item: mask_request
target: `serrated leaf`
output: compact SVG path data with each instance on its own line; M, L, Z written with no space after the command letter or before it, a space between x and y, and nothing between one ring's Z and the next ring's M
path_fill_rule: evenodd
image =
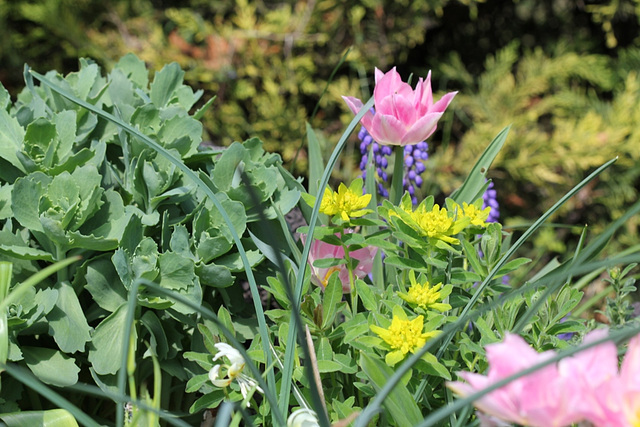
M0 253L11 257L26 260L40 260L50 262L54 262L52 254L38 249L25 246L9 245L0 244Z
M183 81L184 72L177 63L174 62L164 66L160 71L155 74L154 79L150 86L150 97L153 104L160 108L165 107L172 99L176 91Z
M132 53L128 53L119 60L114 68L118 69L137 86L141 88L146 89L148 85L148 71L144 62Z
M158 262L160 269L160 286L169 289L175 290L186 289L195 280L195 268L193 260L176 253L167 252L159 255Z
M39 210L40 200L49 185L51 178L40 172L35 172L26 177L20 178L15 182L12 190L11 203L13 214L17 221L25 228L36 231L45 232L40 221Z
M25 131L16 119L9 114L4 108L0 108L0 158L5 160L23 173L27 173L18 157L17 153L22 147L24 139Z
M120 306L127 301L128 295L126 290L109 258L100 257L96 259L88 264L86 272L86 283L85 287L90 293L96 303L102 308L109 312L113 312Z

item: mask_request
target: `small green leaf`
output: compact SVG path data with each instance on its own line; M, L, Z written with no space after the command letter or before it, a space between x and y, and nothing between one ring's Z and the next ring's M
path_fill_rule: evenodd
M342 365L336 362L328 360L318 360L317 362L318 370L320 373L324 373L341 371L342 367Z
M112 262L106 257L95 258L87 267L85 275L86 277L86 283L85 287L89 292L97 304L102 308L110 312L114 311L120 306L127 301L128 297L127 292L117 274Z
M322 303L324 314L322 325L323 329L332 324L338 309L338 305L342 298L343 292L343 287L338 274L333 274L330 279L324 291Z
M363 281L359 279L355 279L355 285L356 291L365 308L370 311L376 311L378 308L377 300L371 287Z
M204 409L210 408L214 408L218 407L221 402L225 399L225 392L221 389L217 389L212 392L199 398L189 409L189 412L193 414L194 413L199 412Z

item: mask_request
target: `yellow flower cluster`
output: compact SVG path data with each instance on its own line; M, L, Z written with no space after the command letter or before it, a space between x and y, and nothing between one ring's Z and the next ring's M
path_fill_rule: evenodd
M339 214L344 221L347 221L351 218L360 217L371 211L365 209L371 200L371 194L359 194L341 183L339 187L338 192L334 192L327 188L325 190L319 212L332 216Z
M371 194L363 194L363 180L360 178L353 181L348 188L344 183L340 184L337 192L333 192L330 188L325 188L319 210L319 211L331 217L338 215L343 221L348 221L353 218L361 217L373 211L366 208L371 200ZM315 205L316 198L306 193L301 196L311 206Z
M451 305L440 302L451 293L452 286L448 285L443 288L442 282L434 286L430 286L429 282L421 276L421 284L417 281L413 270L410 270L409 275L411 285L407 293L398 292L399 296L410 304L425 309L431 309L443 312L451 309Z
M402 360L410 352L414 352L424 346L428 340L438 335L441 331L433 331L423 332L424 326L424 317L421 315L410 321L401 306L396 306L393 310L393 317L390 326L386 329L373 324L369 328L390 346L391 350L385 357L385 361L389 366L393 366Z
M477 227L484 228L491 209L490 206L484 209L480 208L482 201L480 200L473 204L462 203L462 207L451 200L447 200L447 206L441 207L433 202L433 197L427 198L413 210L410 197L405 196L398 208L387 204L385 208L390 216L399 216L405 223L416 231L422 236L452 244L459 244L459 240L453 237L468 227Z

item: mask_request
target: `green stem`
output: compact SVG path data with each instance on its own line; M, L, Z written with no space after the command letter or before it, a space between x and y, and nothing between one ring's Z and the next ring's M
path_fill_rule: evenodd
M343 243L342 244L344 251L344 258L345 258L348 271L349 284L350 288L351 304L352 313L354 317L357 313L357 293L354 281L352 264L351 259L349 255L349 247ZM344 238L344 229L340 230L341 238L341 242Z
M68 271L67 266L65 266L62 268L57 272L58 282L63 282L68 281ZM61 261L65 259L66 257L66 253L62 248L60 245L56 245L56 261Z
M394 146L394 152L395 156L393 173L390 192L390 200L393 205L397 206L400 202L402 197L403 191L403 185L404 161L404 147L399 145Z

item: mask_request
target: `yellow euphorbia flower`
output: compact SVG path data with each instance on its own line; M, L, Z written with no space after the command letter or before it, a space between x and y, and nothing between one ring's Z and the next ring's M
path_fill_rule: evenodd
M487 224L486 221L489 216L491 209L490 207L486 207L485 209L481 209L474 204L468 204L465 202L463 202L462 211L462 216L469 218L471 225L485 228Z
M417 283L414 271L410 269L409 276L411 285L407 293L398 292L399 296L410 304L417 306L423 309L431 309L443 312L451 309L452 307L448 304L440 302L449 295L452 289L452 285L448 285L443 288L441 283L434 286L430 286L429 282L420 277L421 281L424 280L424 283Z
M353 182L350 187L346 187L343 182L339 185L338 192L334 192L327 188L325 189L319 212L332 216L339 214L342 220L347 221L351 218L360 217L372 211L366 209L371 199L371 194L362 194L362 180L358 179Z
M436 204L428 211L423 203L415 211L409 214L418 227L417 231L422 235L431 238L438 239L451 244L458 244L459 240L455 238L451 237L461 231L469 222L463 218L457 219L449 215L447 209Z
M424 317L421 315L410 321L401 306L395 306L393 310L393 317L390 326L386 329L376 325L371 325L370 329L375 333L389 346L391 350L385 357L385 361L389 366L393 366L402 360L409 352L413 353L425 345L428 340L438 335L441 331L435 331L423 332L424 324Z

